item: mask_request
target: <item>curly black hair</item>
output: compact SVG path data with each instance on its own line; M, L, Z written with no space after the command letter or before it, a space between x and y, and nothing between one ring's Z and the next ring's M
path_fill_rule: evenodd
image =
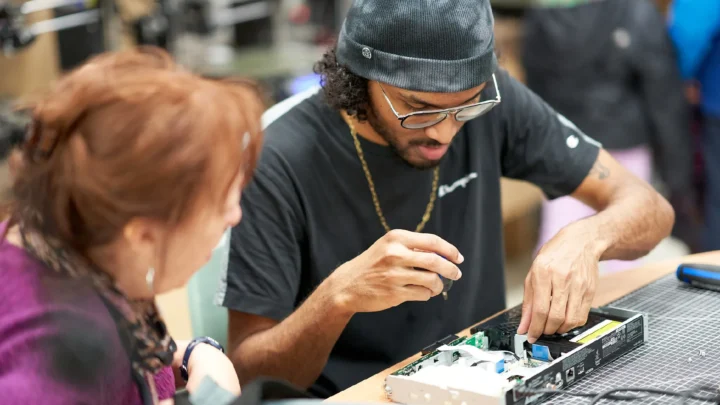
M354 116L361 121L367 120L368 114L369 103L368 84L368 80L353 73L346 67L338 63L336 57L336 46L332 46L314 66L314 73L321 75L321 83L325 97L330 106L337 109L346 111L349 115Z
M368 84L369 80L355 74L346 67L337 62L336 53L337 48L335 44L323 55L322 59L315 63L313 71L321 76L321 83L326 100L330 106L339 110L345 110L350 115L361 121L367 120L370 103L370 99L368 91ZM499 62L502 60L502 54L500 50L495 50L496 56Z

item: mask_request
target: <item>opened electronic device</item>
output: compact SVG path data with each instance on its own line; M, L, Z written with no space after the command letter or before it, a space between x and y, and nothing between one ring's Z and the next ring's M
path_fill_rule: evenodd
M586 324L561 335L542 336L539 340L531 344L524 335L516 334L521 315L521 307L519 306L500 314L472 328L470 336L464 337L451 336L427 348L420 359L392 373L385 379L385 392L391 401L404 404L457 405L504 405L527 404L539 401L549 389L562 389L584 378L594 370L629 352L646 342L648 337L648 321L643 313L610 307L604 307L591 310Z

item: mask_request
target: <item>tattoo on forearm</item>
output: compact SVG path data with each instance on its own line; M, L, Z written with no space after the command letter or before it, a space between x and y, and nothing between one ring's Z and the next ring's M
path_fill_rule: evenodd
M600 180L603 180L610 176L610 170L606 167L598 160L599 161L596 161L591 170L590 173L593 174L597 175Z

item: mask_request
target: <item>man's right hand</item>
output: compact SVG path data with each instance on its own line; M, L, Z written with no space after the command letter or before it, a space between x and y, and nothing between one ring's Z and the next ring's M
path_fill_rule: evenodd
M357 257L336 269L327 280L335 301L342 310L350 313L382 311L408 301L426 301L442 292L444 284L438 275L451 280L458 280L462 274L456 264L462 263L464 259L456 247L435 235L399 230L393 230L384 235L367 250Z
M261 375L272 375L302 387L310 387L318 378L326 364L332 349L353 315L359 312L377 312L396 306L407 301L425 301L442 292L443 284L439 276L452 280L458 280L461 274L456 264L462 263L463 257L454 246L435 235L396 230L387 233L360 255L337 268L293 313L281 321L240 312L230 311L229 325L231 340L235 344L231 352L241 383L249 382Z

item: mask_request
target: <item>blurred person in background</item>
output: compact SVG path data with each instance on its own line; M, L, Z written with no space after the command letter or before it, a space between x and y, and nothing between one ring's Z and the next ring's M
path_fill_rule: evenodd
M226 229L240 221L240 193L251 175L261 139L260 122L263 106L253 85L202 79L177 67L162 50L146 49L98 56L60 80L48 95L26 106L32 118L23 147L11 155L13 182L7 220L1 224L3 239L0 245L0 388L4 402L18 404L152 404L173 399L177 387L184 387L191 393L206 397L209 388L229 401L241 392L235 370L217 343L205 338L175 344L153 302L156 295L183 286L208 259Z
M685 201L690 192L692 173L692 141L689 131L690 117L673 47L663 24L663 17L652 0L535 0L533 8L527 11L523 57L528 87L539 95L561 114L603 145L618 162L644 181L650 182L655 167L666 186L673 202ZM565 197L543 203L542 220L538 244L538 250L567 225L595 213L594 209L575 199ZM636 261L613 261L601 263L603 271L616 271L637 266Z
M703 250L720 250L720 0L674 0L669 7L669 31L677 49L680 68L689 90L690 98L699 102L702 118L703 134L701 142L705 172L704 229L702 240ZM699 92L699 97L694 93Z

